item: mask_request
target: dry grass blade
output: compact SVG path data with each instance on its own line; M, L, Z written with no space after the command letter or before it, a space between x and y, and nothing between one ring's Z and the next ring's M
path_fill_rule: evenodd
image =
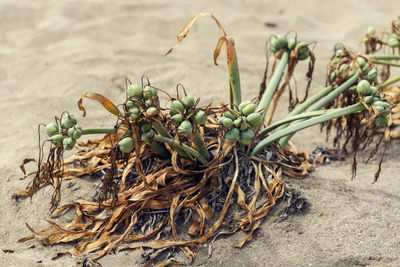
M83 117L87 116L86 115L86 111L84 107L83 106L83 98L85 98L93 100L98 102L99 103L107 110L111 113L117 116L122 117L122 114L115 104L114 104L108 99L100 94L95 93L91 92L84 92L78 102L78 106L79 110L83 111Z

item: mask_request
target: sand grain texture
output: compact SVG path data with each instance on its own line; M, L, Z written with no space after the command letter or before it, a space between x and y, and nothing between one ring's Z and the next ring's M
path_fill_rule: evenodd
M29 233L25 223L38 230L48 225L43 220L48 218L49 198L52 190L49 186L37 193L33 198L16 202L10 198L12 193L25 187L28 181L20 179L19 163L25 158L37 156L37 124L50 122L54 116L67 109L79 116L76 102L83 91L94 91L107 96L116 103L123 102L124 94L112 85L111 79L124 74L137 82L144 73L154 84L173 93L178 82L184 84L189 93L201 97L202 104L218 104L227 99L224 57L220 59L221 66L215 67L212 61L212 52L219 36L218 31L210 19L201 19L178 49L168 57L160 56L176 43L175 35L191 16L201 11L214 13L221 21L228 32L236 41L244 98L253 98L257 93L265 65L264 44L270 34L283 34L294 29L302 41L318 41L315 50L317 60L312 92L316 91L324 85L326 66L335 43L343 43L356 51L360 49L362 36L367 26L373 23L379 31L387 29L391 20L398 15L398 1L344 1L191 1L52 1L2 0L0 4L0 111L2 115L0 174L0 249L11 249L14 253L0 252L0 266L76 266L75 260L67 257L52 261L51 257L57 252L65 250L65 246L44 247L37 242L35 249L28 249L29 243L19 244L15 241ZM234 247L243 235L221 238L215 243L213 256L208 260L206 246L199 246L194 266L311 266L400 266L400 187L399 140L389 144L380 181L371 185L376 167L372 162L367 165L360 163L357 180L351 180L351 159L320 167L303 181L287 180L290 186L299 190L308 200L311 205L308 213L281 221L278 216L284 205L279 205L265 220L252 241L241 250ZM63 204L93 194L94 184L89 177L63 184ZM96 104L86 101L88 116L80 121L83 126L112 126L115 120ZM294 141L298 148L310 152L316 145L329 145L315 127L295 136ZM122 252L100 259L103 266L135 266L141 263L140 252ZM304 86L305 64L300 64L297 71L299 87ZM278 119L286 114L286 94L277 112ZM275 23L278 27L267 27L265 23ZM55 220L59 222L67 220L68 216ZM359 159L365 159L368 153L363 153Z

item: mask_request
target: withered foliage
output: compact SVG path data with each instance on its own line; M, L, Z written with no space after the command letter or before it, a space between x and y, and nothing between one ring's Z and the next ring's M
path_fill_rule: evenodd
M74 155L64 160L61 166L52 170L57 174L63 169L61 180L73 179L106 170L101 192L109 190L112 194L106 199L95 202L82 199L55 209L50 216L59 216L71 209L75 209L76 217L68 223L61 225L48 221L51 227L37 232L28 226L32 234L19 240L21 242L37 238L45 245L65 243L73 244L70 254L76 257L83 257L92 252L99 251L91 260L96 261L118 247L122 249L150 248L160 250L173 247L178 248L192 261L194 257L193 247L216 238L223 228L232 233L241 230L248 234L237 246L241 247L252 239L252 235L268 212L284 194L284 184L281 176L286 175L301 179L314 167L306 154L298 154L272 146L256 157L249 157L242 152L238 152L231 142L222 145L217 135L207 137L207 146L213 153L213 159L208 166L203 166L181 157L170 148L171 158L163 159L141 147L127 158L115 152L116 135L106 135L101 139L78 143L79 151ZM236 218L229 208L235 201L245 214ZM52 183L42 174L36 174L35 178L40 185ZM19 196L29 196L33 193L31 185L27 190L15 193Z

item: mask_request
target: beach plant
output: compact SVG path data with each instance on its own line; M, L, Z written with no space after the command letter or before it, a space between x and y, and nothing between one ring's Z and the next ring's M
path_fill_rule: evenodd
M45 244L50 245L69 242L76 242L69 253L76 257L82 257L100 249L100 253L91 259L95 262L119 246L126 249L149 248L160 250L174 247L179 249L192 261L194 257L193 247L210 240L210 254L213 243L225 227L231 234L241 230L248 234L236 247L241 247L252 238L253 234L269 211L284 194L285 188L282 175L302 179L314 166L305 153L296 153L286 147L287 141L282 140L305 128L352 114L361 114L373 124L386 125L391 107L377 90L376 77L371 73L372 67L366 72L358 65L353 69L335 67L334 84L307 98L295 107L297 101L293 100L291 104L292 112L285 118L272 124L272 118L280 96L288 88L297 64L309 59L307 92L312 78L314 55L308 43L282 35L271 37L268 46L273 58L271 76L267 75L267 68L258 99L254 101L242 99L238 61L235 50L235 42L226 32L221 24L211 13L201 13L191 18L179 34L176 48L188 34L193 24L198 18L207 16L215 21L221 33L214 54L215 65L224 45L226 49L229 103L221 106L200 106L198 98L187 94L183 86L179 85L174 96L152 84L144 76L139 84L127 80L126 101L120 105L116 105L106 97L92 92L83 93L77 105L86 117L83 99L95 100L116 117L116 122L111 128L82 128L78 118L69 112L64 112L52 122L45 125L45 130L48 137L42 144L36 172L32 172L33 179L26 189L15 193L14 198L31 196L43 186L50 184L55 188L51 203L51 216L58 216L70 209L76 209L76 218L69 223L58 225L53 222L50 228L38 232L32 230L32 234L19 240L23 242L38 237ZM73 203L59 206L62 180L103 173L102 181L94 200L78 200ZM352 90L357 92L357 101L349 106L323 109L336 98ZM235 201L246 214L235 218L231 206ZM79 150L73 155L64 160L63 152L75 148ZM100 139L92 139L82 142L82 136L103 134ZM165 94L168 99L167 107L160 104L160 94ZM50 145L47 160L44 160L43 149L46 144ZM345 50L338 53L340 66L346 61L341 58ZM178 263L171 260L166 263ZM227 219L233 222L230 226Z

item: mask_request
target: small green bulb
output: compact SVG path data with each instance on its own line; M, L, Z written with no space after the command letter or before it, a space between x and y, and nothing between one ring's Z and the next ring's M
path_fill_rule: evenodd
M127 88L127 94L128 98L134 97L138 98L142 98L143 96L143 89L138 84L134 83Z
M195 103L195 98L193 96L189 95L188 95L184 97L183 97L182 101L184 104L185 105L188 107L194 107Z
M59 129L56 123L50 123L46 125L46 132L49 137L50 137L56 134L59 130Z
M66 113L65 112L61 120L61 124L62 128L67 129L71 128L73 126L77 123L77 121L74 115Z
M194 121L199 124L203 124L207 122L207 114L202 110L198 110L194 117Z
M56 134L52 136L51 135L51 140L53 144L57 147L61 147L63 146L63 142L64 136L61 134Z
M133 138L129 137L126 137L119 141L118 145L121 152L125 153L129 153L133 151L134 147L134 142Z

